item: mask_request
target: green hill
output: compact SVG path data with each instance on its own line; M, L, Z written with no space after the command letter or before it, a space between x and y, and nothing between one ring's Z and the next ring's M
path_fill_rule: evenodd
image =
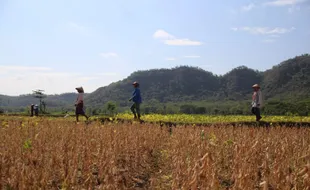
M290 99L299 100L310 97L310 57L307 53L306 55L300 56L287 60L272 68L268 70L263 73L263 79L262 83L266 97L267 98L277 98Z
M193 67L183 66L170 69L156 69L145 71L138 71L133 73L125 79L100 88L90 94L86 99L87 103L93 107L100 107L108 101L113 101L118 103L120 107L128 106L131 104L127 101L130 96L133 89L131 85L132 81L139 81L144 102L144 107L164 107L171 106L179 110L181 106L190 107L190 105L195 105L193 109L200 107L207 107L206 113L218 113L218 111L223 114L236 113L247 113L249 109L249 105L252 91L251 86L256 83L261 84L264 97L265 105L269 107L268 113L273 114L277 114L294 113L298 110L302 110L302 114L307 114L310 107L309 103L310 85L310 56L305 54L283 62L266 71L262 72L241 66L234 69L222 76L218 76L199 68ZM154 109L158 112L163 112L163 109Z
M256 83L261 84L266 99L279 97L288 98L292 96L300 100L310 94L310 56L306 54L283 62L264 72L260 72L243 66L236 68L222 76L217 76L209 72L198 68L183 66L170 69L156 69L145 71L139 71L135 72L125 79L121 81L113 83L108 86L99 88L94 92L90 93L86 100L93 105L101 105L110 100L125 104L132 90L131 82L138 81L141 83L141 90L145 101L155 99L161 102L175 102L205 100L247 100L252 91L251 86Z
M285 61L263 72L251 69L244 66L240 66L221 76L217 76L212 73L196 67L182 66L171 69L156 69L135 72L123 80L116 82L104 87L99 88L85 97L85 101L88 108L97 109L102 109L107 102L111 101L116 102L119 108L127 108L130 104L129 99L133 90L132 85L132 81L139 81L143 100L143 112L173 113L179 112L188 113L235 114L245 114L249 113L249 105L252 91L251 86L256 83L261 84L264 97L265 107L263 111L269 114L292 114L297 113L301 115L310 114L310 57L308 53ZM52 95L47 97L46 102L49 107L55 108L71 108L76 96L75 92L59 95ZM0 96L0 107L16 107L25 106L36 101L30 94L16 97Z
M125 79L121 81L112 84L106 87L101 87L87 97L88 102L93 105L101 104L111 100L118 102L122 105L126 105L129 97L133 89L131 83L134 81L139 81L142 91L143 99L147 102L151 100L156 100L163 103L168 102L198 101L207 100L213 101L214 100L246 100L246 98L251 92L251 86L255 83L260 83L262 80L262 73L243 66L236 68L223 76L217 76L207 71L194 67L183 66L170 69L156 69L145 71L141 71L135 72Z
M0 95L0 106L3 110L14 111L26 111L26 107L28 106L29 108L30 104L39 104L39 100L36 98L31 94L26 94L28 95L12 96ZM51 111L66 109L72 109L72 104L73 106L76 99L76 93L63 93L65 94L55 95L48 95L44 100L50 112Z
M93 105L100 105L110 100L118 102L122 105L126 105L133 89L131 85L133 81L139 81L144 101L146 101L154 99L160 102L178 102L196 99L197 100L203 100L204 98L213 97L215 92L219 90L220 84L217 76L216 76L211 73L198 68L188 67L178 67L173 69L157 69L146 71L139 71L135 72L125 79L121 81L112 84L106 87L99 88L94 92L89 94L87 101Z

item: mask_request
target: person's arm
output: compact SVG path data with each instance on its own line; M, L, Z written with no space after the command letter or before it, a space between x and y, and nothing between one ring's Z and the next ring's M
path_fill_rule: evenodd
M262 95L261 91L259 91L258 104L259 107L261 107L263 103L262 99Z
M131 101L132 101L135 96L136 98L137 94L137 90L135 89L133 93L133 96L128 100Z
M260 93L258 90L256 93L255 104L256 102L256 107L260 107L260 100L259 102L260 98Z
M77 105L79 100L79 94L76 100L75 105Z
M77 101L76 100L76 105L82 102L83 100L83 95L82 94L78 94Z

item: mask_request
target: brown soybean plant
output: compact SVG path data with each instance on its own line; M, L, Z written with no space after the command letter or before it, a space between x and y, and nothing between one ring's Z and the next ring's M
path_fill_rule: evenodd
M293 189L306 189L310 184L309 176L310 128L285 127L259 128L243 126L224 126L194 127L190 125L185 125L174 127L171 132L167 129L156 124L133 122L109 122L103 123L94 121L90 123L75 123L73 118L35 118L0 116L0 186L6 189L135 189Z

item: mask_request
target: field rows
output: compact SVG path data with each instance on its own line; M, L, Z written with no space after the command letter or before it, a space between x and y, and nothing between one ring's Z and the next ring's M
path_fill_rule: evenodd
M180 123L189 124L198 123L202 124L207 123L226 123L247 122L255 122L255 116L233 115L225 115L227 116L219 115L200 115L178 114L165 115L157 114L150 114L146 115L142 115L142 120L149 122L167 122ZM263 116L262 122L270 122L268 123L277 122L287 122L306 123L310 123L310 116ZM134 119L132 114L125 113L123 114L118 114L114 116L92 116L90 120L95 120L99 118L110 118L108 117L129 120ZM23 116L12 116L9 118L20 119L24 119L28 117ZM55 117L64 117L64 115L51 116L53 117L45 116L51 120ZM5 115L0 115L0 119L3 119L9 116ZM73 120L73 117L65 118L67 120ZM82 121L85 118L81 117ZM74 116L72 113L71 116Z
M255 116L251 116L229 115L225 116L217 115L194 115L182 114L166 115L154 114L151 114L147 115L143 115L142 118L143 120L153 122L161 122L159 121L165 122L186 123L221 123L242 122L251 122L255 121ZM263 117L262 121L269 122L310 122L310 117L300 116L263 116ZM131 119L133 118L132 114L119 114L115 117L125 119Z
M284 128L278 127L268 128L226 127L208 127L204 128L182 127L175 128L172 133L167 132L166 128L162 128L157 125L135 123L108 123L92 122L88 125L83 122L76 124L72 118L28 118L5 117L0 123L0 185L6 189L72 189L185 189L288 189L305 189L310 186L310 168L309 164L310 140L310 128Z

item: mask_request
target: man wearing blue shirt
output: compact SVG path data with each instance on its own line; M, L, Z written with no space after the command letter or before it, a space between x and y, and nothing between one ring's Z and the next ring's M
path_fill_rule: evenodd
M133 85L135 89L134 90L132 96L133 94L132 98L129 99L129 101L133 101L133 103L130 109L131 109L131 110L134 115L134 119L137 119L137 117L140 121L140 105L142 102L141 93L140 95L139 83L137 82L135 82L131 85Z

